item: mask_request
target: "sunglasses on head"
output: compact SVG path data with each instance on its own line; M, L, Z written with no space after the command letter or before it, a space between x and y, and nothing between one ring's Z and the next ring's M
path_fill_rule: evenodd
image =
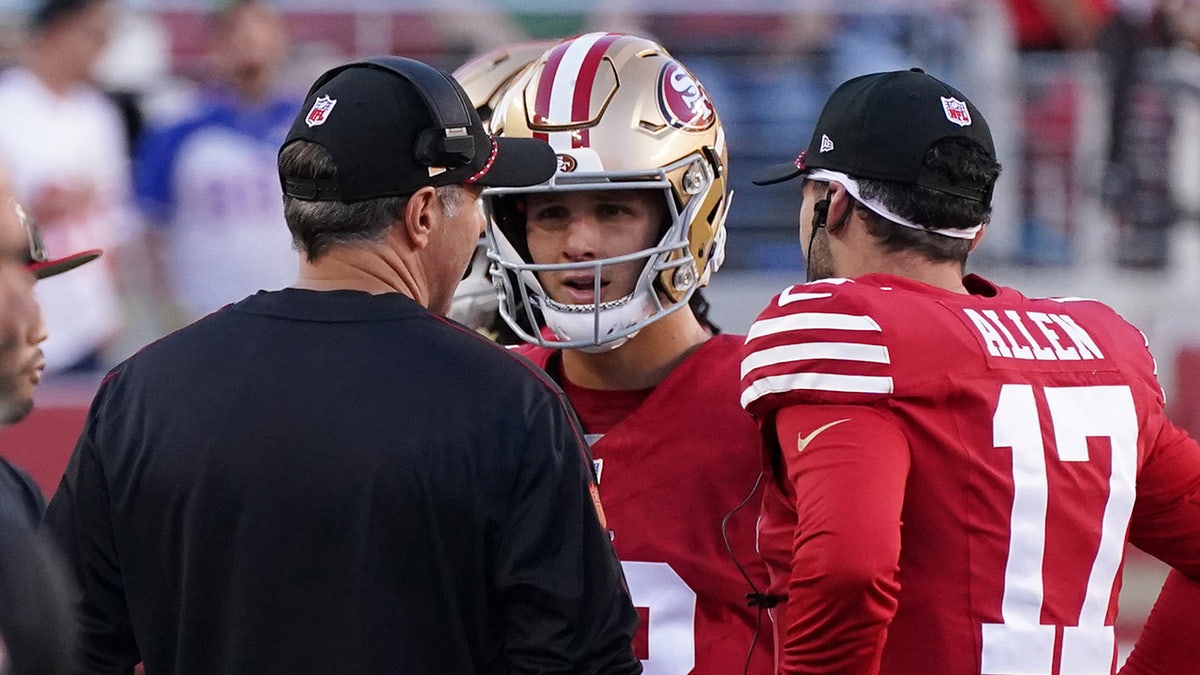
M28 244L28 250L26 262L29 266L39 263L44 263L49 260L46 250L45 245L35 221L25 211L21 204L14 201L13 206L26 233Z
M97 249L85 251L54 260L50 259L39 229L33 218L29 216L18 202L13 201L13 207L26 233L28 244L28 249L25 259L26 266L40 279L59 274L95 259L101 255L101 251Z

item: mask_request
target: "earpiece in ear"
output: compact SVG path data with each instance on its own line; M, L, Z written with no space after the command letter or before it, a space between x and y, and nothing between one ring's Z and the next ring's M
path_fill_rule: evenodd
M813 217L812 226L814 230L825 227L830 205L830 201L828 196L814 203L813 208Z

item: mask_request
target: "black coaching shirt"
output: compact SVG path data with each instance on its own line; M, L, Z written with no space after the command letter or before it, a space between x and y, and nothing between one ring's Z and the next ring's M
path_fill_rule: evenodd
M48 509L47 522L71 559L81 587L85 673L127 673L141 659L148 673L319 673L424 674L511 673L638 673L629 643L637 620L613 552L588 493L593 481L580 433L557 390L520 358L429 312L403 295L288 290L255 294L145 348L109 374L97 395L65 476Z
M22 469L0 457L0 517L30 528L36 527L41 521L45 504L42 492L30 476Z

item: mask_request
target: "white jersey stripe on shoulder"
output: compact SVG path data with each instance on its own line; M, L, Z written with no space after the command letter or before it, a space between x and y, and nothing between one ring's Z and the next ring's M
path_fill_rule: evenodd
M592 46L599 40L609 34L605 32L596 32L581 36L572 42L563 56L556 72L551 91L548 118L553 124L561 124L572 119L575 91L582 64ZM557 150L571 149L571 131L549 133L548 143Z
M893 393L893 381L891 377L850 375L806 372L802 373L763 377L752 382L743 392L740 403L745 407L762 396L800 390L809 390L852 393L887 394Z
M795 287L790 287L782 292L779 296L776 305L782 307L797 302L808 300L828 298L832 296L832 292L794 292Z
M881 332L881 326L870 317L854 315L831 313L797 313L755 322L746 336L746 343L759 337L797 330L851 330Z
M886 364L890 363L890 355L886 346L869 344L838 342L822 342L787 345L760 350L747 355L741 363L741 378L758 368L801 361L828 360L865 362Z

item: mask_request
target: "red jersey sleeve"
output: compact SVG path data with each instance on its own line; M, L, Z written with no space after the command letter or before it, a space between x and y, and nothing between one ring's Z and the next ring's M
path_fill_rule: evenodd
M1200 446L1183 431L1163 418L1162 428L1139 473L1137 483L1138 488L1130 523L1130 542L1195 580L1200 581Z
M1168 577L1138 640L1127 661L1120 671L1120 675L1200 675L1200 612L1196 611L1200 604L1200 582L1188 578L1174 570Z
M787 601L775 618L780 624L780 673L842 673L864 675L878 672L888 624L896 611L899 586L896 580L900 550L901 513L910 459L906 439L886 414L865 406L844 405L800 406L785 407L776 417L776 429L789 484L794 488L796 518Z
M821 282L790 287L774 298L755 321L746 337L741 372L742 406L758 419L767 419L774 410L801 403L865 403L878 400L894 391L890 353L879 324L871 315L869 305L855 290L855 282L848 280L826 280Z

